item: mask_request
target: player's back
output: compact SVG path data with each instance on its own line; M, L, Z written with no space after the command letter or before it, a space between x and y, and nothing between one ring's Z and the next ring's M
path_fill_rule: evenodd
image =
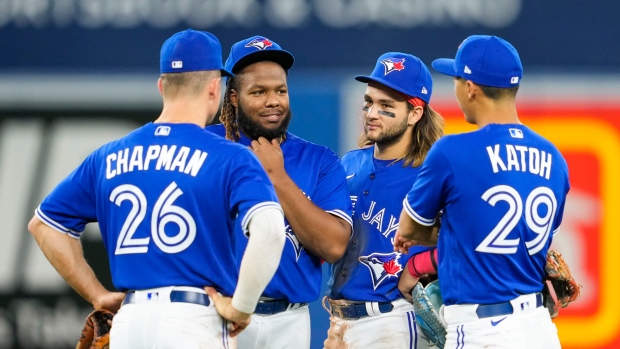
M120 289L141 289L165 286L216 286L220 292L231 296L236 283L237 273L234 246L233 224L245 226L253 208L265 201L265 188L269 188L267 198L275 205L277 200L266 175L253 155L247 149L208 132L195 124L154 124L150 123L119 140L105 145L93 154L93 165L96 169L97 216L110 259L111 271L115 285Z
M447 189L444 194L445 211L443 216L439 244L451 240L440 259L440 280L453 283L444 296L445 304L464 303L477 303L486 304L503 302L522 295L541 291L544 274L545 255L554 234L559 227L566 195L569 189L567 164L556 147L524 125L505 125L491 124L475 132L444 137L436 146L449 163Z

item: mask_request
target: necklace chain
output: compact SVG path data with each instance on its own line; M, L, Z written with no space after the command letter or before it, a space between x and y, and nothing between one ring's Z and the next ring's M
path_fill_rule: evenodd
M385 167L388 167L396 163L397 163L402 160L405 156L405 155L402 156L394 160Z

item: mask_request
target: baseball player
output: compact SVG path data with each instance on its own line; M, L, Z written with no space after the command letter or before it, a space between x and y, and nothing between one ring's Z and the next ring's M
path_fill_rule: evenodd
M310 348L310 321L308 303L318 299L321 286L321 261L334 262L341 258L351 234L351 205L347 191L345 174L338 157L326 147L313 144L286 131L291 118L287 83L287 73L294 61L292 54L284 50L276 43L264 37L256 36L234 43L225 65L234 74L234 78L229 78L221 116L222 124L208 127L210 131L252 148L269 175L284 210L287 240L280 265L273 279L266 289L257 307L251 324L238 339L240 348ZM244 239L239 239L239 252L246 248Z
M474 35L467 38L459 47L455 59L436 59L432 65L438 72L454 77L455 95L466 120L480 128L474 132L444 137L433 146L411 190L406 197L395 247L402 251L409 240L432 242L438 239L438 271L444 305L443 316L447 324L446 348L560 348L556 327L551 321L549 313L542 305L542 291L547 250L561 223L569 183L566 162L555 146L520 122L515 104L515 98L522 76L522 66L516 48L499 37ZM442 211L440 234L432 227L440 210Z
M430 147L443 133L443 118L429 106L432 90L432 81L430 73L422 61L413 55L396 52L390 52L380 56L370 76L356 76L357 80L367 84L362 111L364 130L359 143L361 148L348 153L341 159L347 175L349 192L353 207L353 234L343 258L332 265L332 276L329 282L328 299L331 316L331 329L325 344L326 348L337 347L338 340L330 334L337 334L336 328L347 328L339 335L347 348L418 348L427 347L425 341L417 336L413 305L404 299L398 288L398 280L410 256L429 248L412 247L407 255L394 251L393 242L402 208L401 201L413 183Z
M42 201L28 227L47 258L72 287L95 307L115 311L122 305L113 322L110 338L112 348L234 348L231 337L247 326L263 289L276 271L284 244L283 214L269 179L254 155L244 147L227 141L206 131L205 126L217 113L221 96L220 74L230 74L223 69L220 43L212 34L189 29L171 36L162 46L158 87L163 97L164 108L158 119L96 150ZM79 239L87 222L99 222L103 241L108 253L114 286L123 293L106 291L83 258ZM239 274L235 267L235 229L243 230L249 237Z

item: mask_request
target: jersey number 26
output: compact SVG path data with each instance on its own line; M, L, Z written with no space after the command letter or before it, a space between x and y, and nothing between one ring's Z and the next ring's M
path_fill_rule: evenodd
M151 235L157 247L166 253L178 253L189 247L196 237L196 226L195 221L188 211L172 203L183 193L173 181L163 192L156 201L151 216ZM134 185L124 184L115 188L110 195L110 200L118 206L125 200L132 202L132 207L121 229L116 246L115 255L124 254L147 253L150 237L134 238L133 235L146 216L147 207L147 199L141 190ZM168 236L165 232L165 226L169 223L177 224L179 231L175 236Z

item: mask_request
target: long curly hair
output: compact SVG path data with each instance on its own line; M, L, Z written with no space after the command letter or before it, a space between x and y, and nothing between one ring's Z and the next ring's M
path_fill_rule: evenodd
M226 139L231 140L237 142L240 138L240 134L237 123L236 116L236 108L232 105L230 97L233 89L239 91L239 80L238 75L235 77L229 77L226 84L226 90L224 95L221 113L219 118L220 122L224 125L226 132Z

